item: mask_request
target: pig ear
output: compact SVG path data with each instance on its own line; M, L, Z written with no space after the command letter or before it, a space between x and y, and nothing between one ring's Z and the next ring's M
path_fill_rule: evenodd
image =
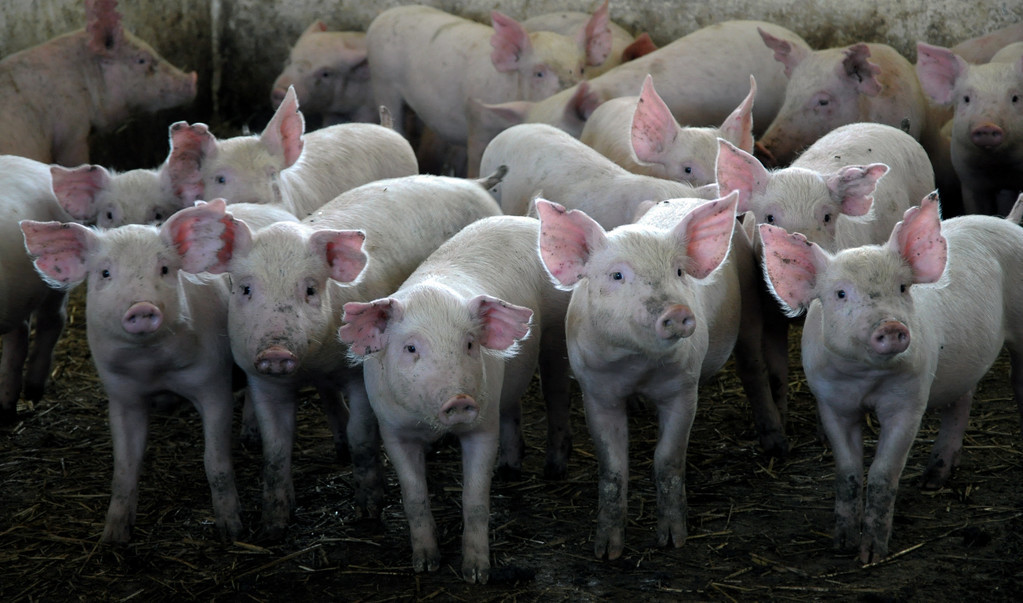
M794 46L788 41L775 37L758 26L758 31L762 39L767 47L774 51L774 59L784 65L784 72L787 77L791 77L793 70L808 56L808 51L802 47Z
M495 31L490 40L493 50L491 54L492 63L499 72L509 72L518 70L520 66L520 57L531 51L532 47L528 32L524 29L520 23L496 10L491 10L491 16L493 27Z
M268 149L271 155L283 158L285 168L292 166L299 158L303 150L304 118L299 109L298 99L293 87L290 85L284 99L263 131L260 136L260 140Z
M697 279L703 279L710 275L722 262L728 253L733 232L736 222L736 208L738 193L734 191L725 197L701 204L687 214L673 230L673 234L681 244L685 245L687 258L686 272Z
M716 174L718 187L720 194L726 194L732 191L738 191L739 195L737 213L742 214L750 209L751 199L754 194L760 194L764 192L771 176L767 169L751 154L742 150L725 140L718 138L719 149L716 161Z
M826 183L833 199L840 204L842 213L851 216L862 216L868 213L873 202L873 196L877 183L889 170L887 165L880 163L867 165L847 166L826 178Z
M952 102L957 80L968 70L969 66L964 60L949 49L924 43L918 41L916 71L922 88L926 95L937 104L946 105Z
M302 36L310 34L326 32L328 28L325 22L318 19L311 23L303 33Z
M636 157L641 161L647 163L662 163L665 147L677 136L678 124L671 112L654 88L651 75L647 73L631 123L631 141Z
M349 345L349 353L355 356L366 356L383 349L387 343L387 327L391 321L400 321L405 311L401 302L393 298L384 298L368 302L347 302L343 308L343 325L339 328L338 336L341 341Z
M578 210L567 211L562 205L538 198L535 202L536 210L541 223L539 238L539 253L542 261L556 286L563 289L571 289L585 274L585 267L592 254L606 244L606 232L598 223L583 212Z
M216 152L216 140L205 124L199 123L191 125L183 120L170 125L170 152L164 168L172 185L174 193L186 207L204 196L204 186L201 173L202 164Z
M51 164L50 168L53 190L58 202L74 219L82 221L94 221L97 213L96 200L97 195L109 186L110 174L106 169L98 165L84 165L74 168L68 168Z
M877 96L881 91L881 85L876 76L882 72L881 67L869 61L870 51L867 43L857 43L845 49L843 60L838 68L839 75L847 77L856 82L856 87L860 93L869 96Z
M941 232L940 207L936 190L923 199L920 206L907 209L902 220L895 227L888 242L889 248L899 254L911 267L915 283L933 283L939 280L945 269L947 260L947 243Z
M784 229L766 224L760 224L759 229L763 252L763 268L768 285L773 295L779 300L786 314L792 318L804 312L816 296L816 282L818 274L825 270L830 260L826 253L799 233L789 234Z
M612 43L612 33L610 28L609 11L609 0L606 1L595 11L579 34L578 43L585 52L587 66L601 66L607 59L610 54Z
M216 274L230 271L232 259L238 255L244 255L251 247L252 234L247 225L227 213L224 199L216 199L208 203L198 201L194 206L177 211L160 227L161 238L176 249L182 260L181 270L189 273L208 272Z
M651 53L657 49L657 46L647 32L644 32L636 37L634 41L625 48L622 53L622 62L627 62Z
M565 107L565 117L570 121L577 121L584 124L596 109L605 100L600 97L598 92L593 89L587 81L583 81L575 86L575 91L571 97Z
M363 248L366 233L358 230L318 230L311 236L310 245L315 255L324 258L331 270L330 278L341 283L350 283L356 281L367 264L369 259Z
M486 295L480 295L469 301L469 313L481 322L480 344L490 350L513 352L512 346L518 341L529 335L530 327L529 323L533 314L532 310L528 308L511 304L502 300Z
M750 74L750 91L743 101L724 121L719 129L723 138L727 140L745 152L752 154L754 149L753 124L752 110L757 90L754 76Z
M87 276L86 259L90 250L94 246L97 236L94 231L78 223L42 222L23 220L19 223L23 234L26 248L38 273L49 286L60 289L69 288L85 280Z
M107 56L123 42L124 32L121 22L121 15L116 11L117 0L86 0L85 4L86 22L86 30L88 37L88 47L90 51L98 55Z

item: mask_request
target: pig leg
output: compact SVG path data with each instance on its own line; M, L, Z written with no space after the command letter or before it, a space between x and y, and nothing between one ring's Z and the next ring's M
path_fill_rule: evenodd
M697 385L684 386L682 393L675 399L658 404L659 416L659 435L654 457L654 477L657 494L658 519L657 534L659 546L667 546L670 542L677 548L683 545L687 537L687 502L685 486L685 461L691 428L695 417L697 395Z
M349 413L340 393L337 388L326 384L319 384L317 388L322 408L332 433L336 457L341 464L347 464L350 460L350 450L346 431L349 418Z
M233 400L228 382L221 388L207 387L193 403L202 418L205 445L204 462L207 477L210 487L216 525L222 537L234 540L240 535L242 526L239 513L239 503L231 457L231 432Z
M858 410L849 414L838 414L826 403L819 401L818 410L826 435L831 443L836 465L835 474L835 514L834 547L839 550L849 550L858 548L860 541L860 529L862 512L863 464L862 417Z
M789 358L788 345L789 320L782 312L776 300L763 290L769 297L761 297L761 306L764 310L763 325L763 340L764 356L767 367L772 397L779 416L780 423L783 428L787 421L788 365Z
M380 517L383 506L383 468L380 451L380 430L367 395L361 369L351 370L345 381L345 396L348 401L349 413L346 431L353 469L353 478L356 484L355 500L358 508L365 517L375 519Z
M586 421L595 447L598 465L598 512L594 551L596 558L617 559L623 553L627 506L628 466L628 428L625 398L608 395L601 387L591 388L585 387L583 395Z
M260 442L260 436L258 424L251 398L251 391L247 386L244 393L244 400L242 410L241 426L239 438L242 446L248 449L256 449Z
M406 518L409 524L412 550L412 565L415 572L436 571L439 567L440 555L436 537L436 529L430 506L426 479L425 448L423 442L403 438L400 434L382 426L381 435L385 448L397 474L402 494L402 500Z
M36 401L41 399L51 369L54 349L63 331L66 320L66 292L54 290L42 303L35 314L35 337L30 352L24 388L25 399Z
M114 471L112 482L112 493L102 537L102 542L124 543L129 541L132 527L135 523L138 493L138 485L148 433L149 408L147 403L128 396L111 397L109 403L109 420L113 447Z
M940 431L933 447L927 467L924 472L922 480L922 488L926 490L938 490L947 482L955 468L959 465L962 447L963 436L967 426L972 403L973 389L942 410Z
M483 429L461 436L463 472L463 522L462 565L463 579L468 582L484 584L488 581L490 568L489 553L489 525L491 477L498 449L498 438L493 429Z
M294 387L289 383L278 383L250 374L248 382L254 411L256 416L262 441L263 459L263 492L261 526L265 537L271 540L278 540L282 537L291 517L296 502L291 472L291 466L296 418L296 405Z
M564 479L567 475L567 464L572 448L572 439L570 415L570 368L567 358L567 348L564 333L548 335L553 330L545 330L542 335L541 352L539 362L540 383L546 406L547 422L547 444L544 474L545 479Z
M500 456L497 469L498 479L502 481L518 481L521 477L522 462L525 446L521 428L521 403L519 398L511 399L510 395L507 400L502 400L500 412Z
M17 324L14 329L4 334L0 340L2 344L2 353L0 353L0 379L2 379L2 389L0 389L0 424L13 424L17 418L17 402L21 394L23 379L23 369L28 352L29 326L27 322Z

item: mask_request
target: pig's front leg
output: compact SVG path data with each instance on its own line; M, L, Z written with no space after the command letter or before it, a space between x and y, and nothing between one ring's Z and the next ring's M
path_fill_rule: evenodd
M263 493L261 526L265 537L274 540L281 538L290 520L295 503L294 488L291 473L291 468L296 418L296 404L294 387L291 383L275 381L250 374L248 383L251 400L261 435L263 452Z
M42 397L52 364L53 352L63 331L66 320L66 303L67 295L65 291L54 290L48 294L35 313L36 334L29 356L24 389L27 400L39 401Z
M922 488L929 490L936 490L941 488L949 479L953 471L959 464L961 454L963 437L968 423L970 410L972 405L973 389L942 410L941 426L922 479Z
M345 393L349 406L349 414L347 424L347 439L353 466L353 478L356 484L355 500L358 508L367 518L375 519L380 517L383 505L383 468L380 449L381 445L380 432L376 416L373 411L367 395L361 368L352 370L346 379Z
M138 484L148 432L148 404L134 396L113 394L109 402L109 420L113 447L114 467L111 497L102 538L104 542L124 543L129 541L132 527L135 522L138 492ZM115 379L109 383L117 384Z
M349 420L349 411L345 405L340 392L333 384L321 383L316 386L324 414L332 433L336 457L340 463L345 464L350 460L350 449L347 434L347 428Z
M221 385L204 387L200 396L193 402L202 419L204 434L204 462L211 493L216 525L222 537L234 540L240 535L242 527L239 512L239 503L231 455L231 433L233 400L229 381Z
M430 508L427 485L424 446L421 441L403 437L393 429L381 424L381 434L385 448L396 472L401 489L404 511L409 525L412 550L412 565L415 572L436 571L439 567L440 555L436 537L435 523Z
M607 394L599 388L585 388L583 396L586 420L596 451L598 466L598 512L594 551L596 557L614 560L621 556L624 548L624 534L627 516L628 456L628 428L625 398Z
M685 466L688 443L697 405L697 384L685 385L678 398L658 404L659 424L659 437L654 456L654 477L657 494L658 521L657 528L658 545L663 547L671 543L677 548L683 545L687 537L687 501L685 487Z
M835 516L834 547L839 550L849 550L858 548L860 541L860 530L862 511L863 468L862 413L857 408L854 412L844 413L837 412L826 402L818 400L818 410L821 422L832 447L835 463Z
M17 417L17 402L21 395L23 379L23 368L28 353L29 325L27 321L18 324L14 329L2 335L0 349L0 424L13 424Z
M481 430L464 435L461 439L463 470L463 528L462 565L463 579L468 582L484 584L488 581L490 568L489 551L489 523L491 479L498 450L498 437L495 429Z
M567 464L572 448L572 437L570 416L571 404L570 367L567 358L564 334L548 337L548 330L542 334L543 339L539 365L542 392L545 400L547 419L547 446L544 470L544 477L548 479L564 479L567 475Z

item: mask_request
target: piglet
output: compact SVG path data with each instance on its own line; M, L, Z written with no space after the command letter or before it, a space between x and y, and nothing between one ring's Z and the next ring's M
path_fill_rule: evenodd
M629 474L626 399L633 394L643 395L658 408L659 436L654 455L654 479L657 492L657 543L680 547L686 539L685 455L696 410L700 382L719 371L735 347L738 371L756 414L770 395L759 335L755 269L747 231L735 228L736 193L717 200L673 199L653 205L638 222L608 232L583 212L538 199L535 204L542 224L538 251L555 284L573 291L566 319L569 361L582 390L587 424L597 452L599 501L594 549L597 558L617 559L623 552L627 510ZM783 435L775 432L776 444L783 443Z
M539 363L542 387L548 410L549 441L546 474L564 476L570 449L568 367L565 349L564 321L569 295L552 286L536 252L540 223L534 218L500 215L470 224L429 256L393 295L370 302L347 302L340 339L350 345L350 355L362 362L370 403L379 422L382 439L400 480L405 513L410 524L414 570L438 570L440 557L426 483L424 454L430 443L449 433L459 438L463 449L463 578L470 583L487 583L490 569L488 529L491 474L500 448L499 469L519 473L523 449L520 402Z
M25 244L39 273L50 286L63 291L87 280L86 307L87 337L95 366L109 398L109 414L114 460L112 495L101 540L108 542L128 542L136 517L138 485L147 437L151 402L158 396L171 392L190 400L202 417L205 447L204 460L213 502L216 525L222 534L233 539L240 534L239 504L230 453L233 398L231 384L232 363L227 330L228 284L223 277L196 278L180 272L197 269L187 253L186 221L170 219L163 226L129 225L109 230L94 230L76 223L21 221Z
M164 60L151 46L124 29L114 0L85 0L86 27L8 56L0 62L0 100L0 153L25 156L43 162L74 166L89 162L88 138L91 131L114 131L135 112L153 112L191 102L196 94L197 73L185 73Z
M533 16L521 22L522 26L528 32L551 32L579 40L585 40L600 53L607 52L607 56L602 60L600 54L595 54L584 68L585 78L593 78L626 61L656 49L646 34L637 45L636 38L625 29L609 20L609 0L605 0L592 14L578 11L560 11ZM606 40L606 36L610 36L610 44Z
M1023 230L1011 222L987 216L967 216L941 221L936 193L906 212L885 244L850 248L831 254L801 236L767 225L760 225L764 248L764 269L773 293L791 316L807 312L802 337L803 366L835 457L835 547L858 550L860 562L869 563L887 556L898 483L925 409L941 410L941 426L923 477L924 488L940 488L958 465L974 389L1007 343L1013 367L1013 390L1017 400L1023 399L1023 379L1019 379L1020 343L1023 339L1023 257ZM876 451L868 472L864 499L863 468L863 426L866 413L874 412L880 424Z
M50 168L54 193L63 209L79 222L104 228L114 228L127 224L148 224L159 225L184 205L164 167L153 169L134 169L118 173L102 166L86 164L73 169L53 164Z

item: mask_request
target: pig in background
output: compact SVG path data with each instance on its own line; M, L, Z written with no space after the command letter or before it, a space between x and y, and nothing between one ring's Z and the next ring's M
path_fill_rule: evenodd
M715 168L719 138L725 139L744 151L752 153L754 145L752 111L756 89L755 79L750 75L750 93L718 128L685 126L680 125L654 88L653 79L648 74L639 97L620 97L599 105L587 121L580 135L580 140L624 168L633 173L686 182L698 187L714 183L716 179Z
M802 337L803 367L835 458L835 547L857 551L861 562L870 563L887 557L899 480L925 410L941 410L941 425L921 484L928 489L942 488L959 462L974 389L1006 344L1012 361L1012 386L1017 400L1023 399L1023 383L1018 376L1023 326L1023 231L1016 223L987 216L965 216L941 221L936 193L931 195L919 206L908 210L885 244L856 247L831 254L797 234L790 234L769 225L760 225L764 248L764 270L775 296L791 316L807 312ZM864 416L873 411L881 425L873 460L863 484Z
M0 115L0 153L15 154L47 163L75 166L89 162L88 136L91 130L103 132L117 129L134 113L155 111L191 102L196 94L197 73L186 74L170 64L145 42L123 28L115 0L86 0L85 5L86 27L5 57L0 64L0 103L5 109Z
M565 313L570 295L553 287L535 249L541 226L535 218L500 216L480 220L464 228L427 258L393 295L366 303L348 302L339 336L363 367L369 399L379 423L382 440L401 483L402 499L410 529L414 571L438 570L440 556L426 482L425 453L431 443L448 433L457 437L462 445L463 481L463 578L470 583L486 583L489 578L489 492L496 459L499 475L519 476L524 448L521 426L521 401L539 364L541 384L548 412L548 443L545 476L564 477L571 445L569 426L569 369L565 347Z
M977 37L962 41L951 48L952 52L972 64L980 64L989 62L996 53L1009 44L1017 42L1023 42L1023 23L1017 23Z

